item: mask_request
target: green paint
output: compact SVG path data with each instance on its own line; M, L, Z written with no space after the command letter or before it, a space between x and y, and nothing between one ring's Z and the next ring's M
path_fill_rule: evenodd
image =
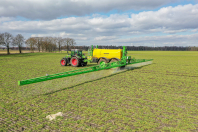
M126 63L126 60L116 61L118 62L107 63L103 63L100 65L95 66L91 67L85 68L80 69L66 72L61 73L53 74L46 76L39 77L25 80L21 81L18 81L18 85L20 86L34 83L45 81L51 80L55 79L60 78L71 76L87 73L96 71L108 69L118 67L124 66L126 65L139 63L148 61L152 61L154 59L147 59L149 60L141 59L133 59L129 61L131 62L130 63Z
M106 63L103 61L100 62L100 67L104 68Z

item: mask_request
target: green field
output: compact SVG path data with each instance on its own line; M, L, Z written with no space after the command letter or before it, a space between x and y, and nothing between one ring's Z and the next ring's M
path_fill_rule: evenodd
M127 54L138 59L154 59L153 64L136 69L121 72L115 74L111 74L111 70L101 71L42 82L23 86L18 86L17 81L43 76L56 73L78 69L83 67L76 68L68 66L64 67L60 67L60 59L66 54L60 53L33 53L10 55L0 55L0 131L78 131L166 131L198 131L198 52L188 51L179 51L175 52L171 51L131 51ZM51 121L47 120L45 116L63 111L63 116ZM93 64L87 66L93 66Z

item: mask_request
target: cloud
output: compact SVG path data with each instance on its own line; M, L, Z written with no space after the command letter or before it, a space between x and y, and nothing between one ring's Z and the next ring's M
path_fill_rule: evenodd
M94 40L106 40L104 41L109 40L116 39L116 36L102 36L98 37L95 37Z
M0 17L0 23L6 22L14 20L14 18L12 17Z
M141 12L137 14L131 14L130 16L126 14L118 15L120 14L113 14L109 16L110 17L95 14L91 16L81 17L71 17L60 19L47 20L37 21L7 21L8 17L0 18L0 27L1 31L6 32L26 34L25 38L26 37L30 37L31 35L50 36L54 36L71 37L76 39L77 44L118 44L128 44L132 43L141 44L148 44L155 42L155 43L164 44L176 43L185 44L194 44L197 42L196 36L191 39L193 40L187 39L194 35L187 36L187 35L180 36L176 34L183 33L190 34L194 33L196 35L198 27L198 5L192 5L190 4L188 5L172 7L165 7L160 9L156 11L147 11ZM143 37L147 36L147 38Z
M153 46L155 43L155 46L198 46L198 34L192 34L190 35L174 35L158 36L152 36L140 37L125 39L121 39L117 40L116 39L117 43L123 43L123 45L131 45L132 42L134 46Z
M164 31L164 33L175 34L175 33L184 32L188 30L186 29L182 29L180 30L170 30Z
M166 28L171 29L196 28L198 24L197 23L196 21L198 21L198 3L197 5L193 5L189 4L190 5L186 5L182 6L180 5L176 7L166 7L160 9L160 10L153 12L155 11L142 12L138 14L132 14L131 17L133 18L131 22L135 25L136 24L138 23L138 28L145 29L149 29L162 28Z
M159 7L165 4L180 1L178 0L126 0L16 0L6 0L2 0L0 6L0 16L9 17L15 17L19 16L30 19L39 19L48 20L53 19L64 16L82 16L92 14L97 12L101 12L106 13L113 10L125 11L129 10L133 10L154 9Z

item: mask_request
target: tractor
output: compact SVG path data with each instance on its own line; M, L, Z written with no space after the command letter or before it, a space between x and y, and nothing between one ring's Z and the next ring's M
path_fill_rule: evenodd
M71 49L71 54L66 55L64 59L63 57L60 62L61 66L65 66L68 65L66 64L71 65L75 67L82 66L86 66L87 64L88 63L84 60L87 60L87 58L83 53L82 55L82 50L78 49Z
M75 67L82 66L86 66L88 62L91 63L98 63L98 65L105 65L107 63L115 62L120 61L124 59L125 60L129 60L132 58L129 56L127 56L127 51L126 46L123 46L123 49L98 49L98 45L96 45L96 48L93 48L93 44L88 51L88 56L86 56L82 54L82 50L76 49L72 49L71 51L71 55L68 54L65 58L61 59L60 63L62 66L66 66L67 64L71 65Z

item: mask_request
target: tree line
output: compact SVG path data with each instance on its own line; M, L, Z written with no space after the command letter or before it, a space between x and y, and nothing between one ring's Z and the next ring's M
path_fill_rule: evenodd
M13 35L7 32L3 33L0 33L0 45L6 46L7 50L7 54L10 54L9 50L11 45L15 46L19 46L18 47L21 54L21 48L24 42L24 37L20 34L19 34L14 37L13 36Z
M181 47L173 46L157 47L140 46L126 46L127 48L127 50L132 51L198 51L198 47L183 47L179 46ZM101 49L121 49L124 47L120 46L116 46L108 45L110 46L99 45L98 48ZM80 49L85 50L87 51L90 47L91 46L75 46L76 49Z
M30 47L30 50L33 51L34 51L36 47L40 53L41 50L42 52L46 51L51 52L56 51L58 48L59 52L63 49L67 49L67 53L69 49L72 46L76 45L76 43L74 39L73 38L69 38L55 37L31 37L29 38L25 41L25 42L28 47Z
M23 45L24 45L25 43L33 53L36 48L40 53L40 51L45 52L53 52L57 50L57 48L59 52L63 49L67 49L67 54L69 49L73 48L85 50L87 51L90 47L91 46L75 46L76 44L75 40L72 38L53 37L31 37L26 40L25 39L23 35L19 34L18 33L15 37L11 34L7 32L4 33L0 33L0 45L1 45L5 46L7 50L7 54L10 54L9 50L11 45L13 46L17 46L20 54L21 52L22 54L22 49L24 49ZM198 51L198 47L181 47L173 46L157 47L139 46L127 46L127 49L133 51ZM99 45L98 48L103 49L122 49L122 46L115 46L111 45L103 46Z
M26 40L25 39L23 35L19 34L14 37L13 35L7 32L4 33L0 33L0 45L1 45L5 46L7 50L7 54L10 54L10 49L11 45L13 46L17 46L20 54L21 52L22 54L23 45L25 44L30 48L31 52L34 52L35 48L38 49L39 53L40 51L45 52L52 52L57 50L58 48L59 52L64 48L65 50L66 48L68 53L69 48L75 46L76 44L75 40L72 38L53 37L31 37Z

